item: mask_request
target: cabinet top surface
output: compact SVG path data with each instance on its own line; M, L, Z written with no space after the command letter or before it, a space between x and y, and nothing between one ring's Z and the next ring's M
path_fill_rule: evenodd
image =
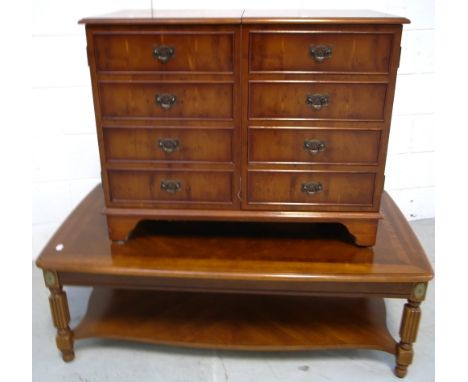
M102 212L104 205L102 188L98 185L75 209L46 246L37 261L38 267L61 272L72 272L127 276L229 280L329 282L390 282L401 283L429 281L433 275L432 269L420 244L402 213L387 194L383 194L381 211L383 218L380 222L375 247L356 247L344 228L338 225L315 225L300 223L270 223L170 222L147 222L139 225L134 234L125 244L111 243L108 238L106 219Z
M115 24L242 24L277 23L322 24L405 24L410 22L408 19L401 17L375 11L365 10L308 10L301 10L125 10L83 19L78 22L82 24L108 25Z

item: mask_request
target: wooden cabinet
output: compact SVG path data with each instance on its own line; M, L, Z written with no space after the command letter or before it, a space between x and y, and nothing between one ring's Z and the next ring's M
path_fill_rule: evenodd
M310 11L162 11L146 13L121 13L85 20L102 171L103 190L98 186L79 205L45 247L36 264L43 269L59 348L65 361L74 359L74 341L95 336L160 344L222 349L271 351L354 348L382 350L395 356L397 376L404 377L411 362L421 313L420 307L433 272L421 247L401 213L383 189L385 162L402 27L408 20L378 13ZM86 314L78 325L70 329L70 313L63 285L94 286ZM388 333L383 297L407 298L402 317L399 343ZM185 222L152 222L139 225L132 240L118 244L107 241L107 230L112 240L124 240L140 220L181 220ZM337 224L288 224L292 222L337 222L345 226L363 248L353 245L347 231Z
M124 240L140 220L213 220L339 222L347 227L358 245L374 245L384 180L385 162L397 68L399 61L402 26L407 19L376 13L332 13L308 11L273 13L255 11L193 12L162 11L148 15L115 14L107 17L85 19L89 62L92 82L109 232L111 240Z

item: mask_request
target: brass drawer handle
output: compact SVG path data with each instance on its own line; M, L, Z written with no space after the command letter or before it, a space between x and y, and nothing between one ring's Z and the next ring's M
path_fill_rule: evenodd
M325 151L326 147L326 143L322 141L318 140L313 140L305 139L304 142L303 146L305 150L306 150L311 154L317 154L317 153Z
M155 102L160 105L163 109L167 110L171 108L176 102L177 98L175 95L171 94L156 94L155 98Z
M309 183L303 183L301 187L301 191L309 195L314 195L318 193L319 192L323 191L323 185L319 182L311 182Z
M163 138L158 141L158 145L163 151L167 153L171 153L178 148L180 144L178 139L167 138Z
M163 190L171 194L175 194L176 192L180 191L182 186L180 181L174 180L161 180L160 185L161 190Z
M162 63L165 63L169 61L173 56L175 52L175 48L171 46L161 45L162 46L157 46L153 48L153 56L157 59Z
M315 110L319 110L323 107L327 107L330 103L330 99L329 95L325 94L316 93L314 94L310 94L306 96L306 104L311 105Z
M326 59L331 58L332 54L332 49L329 45L311 45L309 49L310 53L316 61L321 63L322 62Z

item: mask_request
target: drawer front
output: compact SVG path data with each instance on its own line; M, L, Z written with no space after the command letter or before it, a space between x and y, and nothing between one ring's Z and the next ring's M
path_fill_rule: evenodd
M249 171L248 180L248 204L280 204L293 206L297 204L313 205L317 204L330 205L341 205L372 206L375 174L371 173L320 172L266 171Z
M339 83L305 82L251 82L249 88L249 113L250 119L290 119L323 120L349 120L384 121L384 114L385 99L387 88L386 84L378 83Z
M146 71L169 72L219 72L228 73L233 72L234 65L233 46L234 33L212 32L208 33L156 32L132 34L127 32L113 32L112 34L94 33L94 51L97 71Z
M250 32L250 71L255 72L338 72L367 73L388 73L391 60L391 51L393 40L392 34L366 33L349 33L343 32L333 33L311 32L284 32Z
M147 204L166 203L164 204L176 203L186 205L192 203L232 203L232 173L228 172L212 171L206 172L163 170L146 171L138 170L110 170L108 173L111 197L113 203Z
M249 162L298 163L370 164L377 164L379 155L380 131L343 131L311 129L257 128L249 128Z
M158 129L154 128L104 128L104 136L106 159L110 161L182 161L233 162L232 137L233 129L199 129L189 128L185 129L173 128Z
M101 103L101 113L104 118L115 119L141 118L156 119L214 119L231 120L233 116L233 83L146 83L124 82L101 82L99 88L99 95Z

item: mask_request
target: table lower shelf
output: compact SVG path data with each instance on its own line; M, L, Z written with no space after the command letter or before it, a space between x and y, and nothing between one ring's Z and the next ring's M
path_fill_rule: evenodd
M251 295L149 291L145 290L125 290L95 287L90 298L87 313L79 325L73 330L75 339L94 337L129 340L150 343L216 349L278 351L318 349L359 348L382 350L395 355L396 343L387 329L385 304L382 298L343 298L287 296Z

